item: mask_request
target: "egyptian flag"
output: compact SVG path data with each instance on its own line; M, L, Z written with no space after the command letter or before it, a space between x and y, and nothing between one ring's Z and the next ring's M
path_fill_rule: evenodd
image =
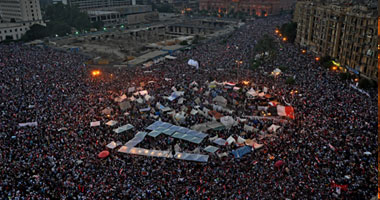
M335 188L339 188L339 189L344 191L348 191L348 185L347 184L345 185L336 184L333 180L331 183L331 187Z
M277 114L280 116L284 116L288 117L292 119L295 119L294 114L294 108L291 106L287 106L277 105Z
M271 106L277 106L277 102L273 101L270 101L268 104Z

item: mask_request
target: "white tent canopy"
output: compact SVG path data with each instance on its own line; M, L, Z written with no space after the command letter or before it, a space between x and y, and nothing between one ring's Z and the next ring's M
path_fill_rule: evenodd
M191 58L188 62L188 65L196 67L198 69L199 68L199 64L198 61L196 61L192 59Z
M276 68L276 69L272 71L272 75L276 76L280 75L282 71L278 68Z
M252 87L246 94L247 97L253 97L257 96L257 93Z
M108 107L102 110L102 114L109 115L110 115L113 110L112 108Z
M268 129L268 131L275 132L277 131L278 128L279 130L280 126L272 124Z
M225 97L220 96L216 96L213 100L213 102L214 102L219 105L225 107L227 104L227 99L223 98Z
M174 60L178 58L170 55L166 55L165 58L167 59Z
M230 116L223 116L225 117L221 117L220 120L220 121L225 127L230 128L235 124L235 120Z
M90 127L100 126L100 121L96 121L94 122L90 122Z

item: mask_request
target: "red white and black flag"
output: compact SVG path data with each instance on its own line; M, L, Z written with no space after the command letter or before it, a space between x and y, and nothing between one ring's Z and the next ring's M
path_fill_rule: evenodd
M277 105L277 114L280 116L284 116L288 117L292 119L295 119L294 112L294 108L291 106L287 106Z

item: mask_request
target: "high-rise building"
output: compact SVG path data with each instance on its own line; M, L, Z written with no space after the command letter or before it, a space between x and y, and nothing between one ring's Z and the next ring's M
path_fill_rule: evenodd
M291 10L295 0L234 0L230 1L220 0L199 0L199 10L203 10L222 13L241 12L246 13L250 15L254 15L263 16L282 13L280 12L285 11Z
M61 3L65 5L67 5L68 1L67 3L68 0L52 0L53 5L54 4Z
M110 7L116 7L121 6L132 5L132 0L68 0L69 5L72 6L78 7L81 10L87 10L103 8Z
M376 49L377 45L377 11L376 7L371 7L360 5L353 5L338 3L322 3L306 1L297 2L294 18L293 20L297 23L297 32L296 43L319 56L329 56L336 60L339 65L352 72L363 75L377 81L378 74Z
M16 40L21 39L22 35L34 24L39 24L44 25L42 18L39 0L0 0L0 19L1 17L0 24L0 41L7 40Z
M39 0L1 0L0 3L0 11L2 19L7 22L13 22L11 23L18 22L37 22L42 23L42 18Z

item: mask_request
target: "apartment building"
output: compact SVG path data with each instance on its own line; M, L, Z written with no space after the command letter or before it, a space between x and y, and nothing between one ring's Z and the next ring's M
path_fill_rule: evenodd
M108 7L114 7L123 6L132 5L132 0L68 0L68 4L71 6L73 6L77 7L81 10L85 10L83 11L89 10L100 9Z
M39 24L44 25L42 18L39 0L0 0L0 41L7 40L16 40L21 39L22 35L26 33L27 30L34 24Z
M42 22L42 18L39 0L1 0L0 3L0 9L1 17L4 21L9 22L15 23L22 22Z
M336 60L345 69L355 73L377 81L377 74L378 74L376 49L377 43L377 9L360 5L350 5L339 3L334 4L330 3L326 4L322 3L306 1L297 2L293 20L298 23L297 32L296 43L319 56L330 56Z
M291 10L292 7L296 0L234 0L230 1L220 0L199 0L199 10L215 11L220 12L226 13L235 12L243 12L252 15L263 16L282 13L280 12L284 11Z

